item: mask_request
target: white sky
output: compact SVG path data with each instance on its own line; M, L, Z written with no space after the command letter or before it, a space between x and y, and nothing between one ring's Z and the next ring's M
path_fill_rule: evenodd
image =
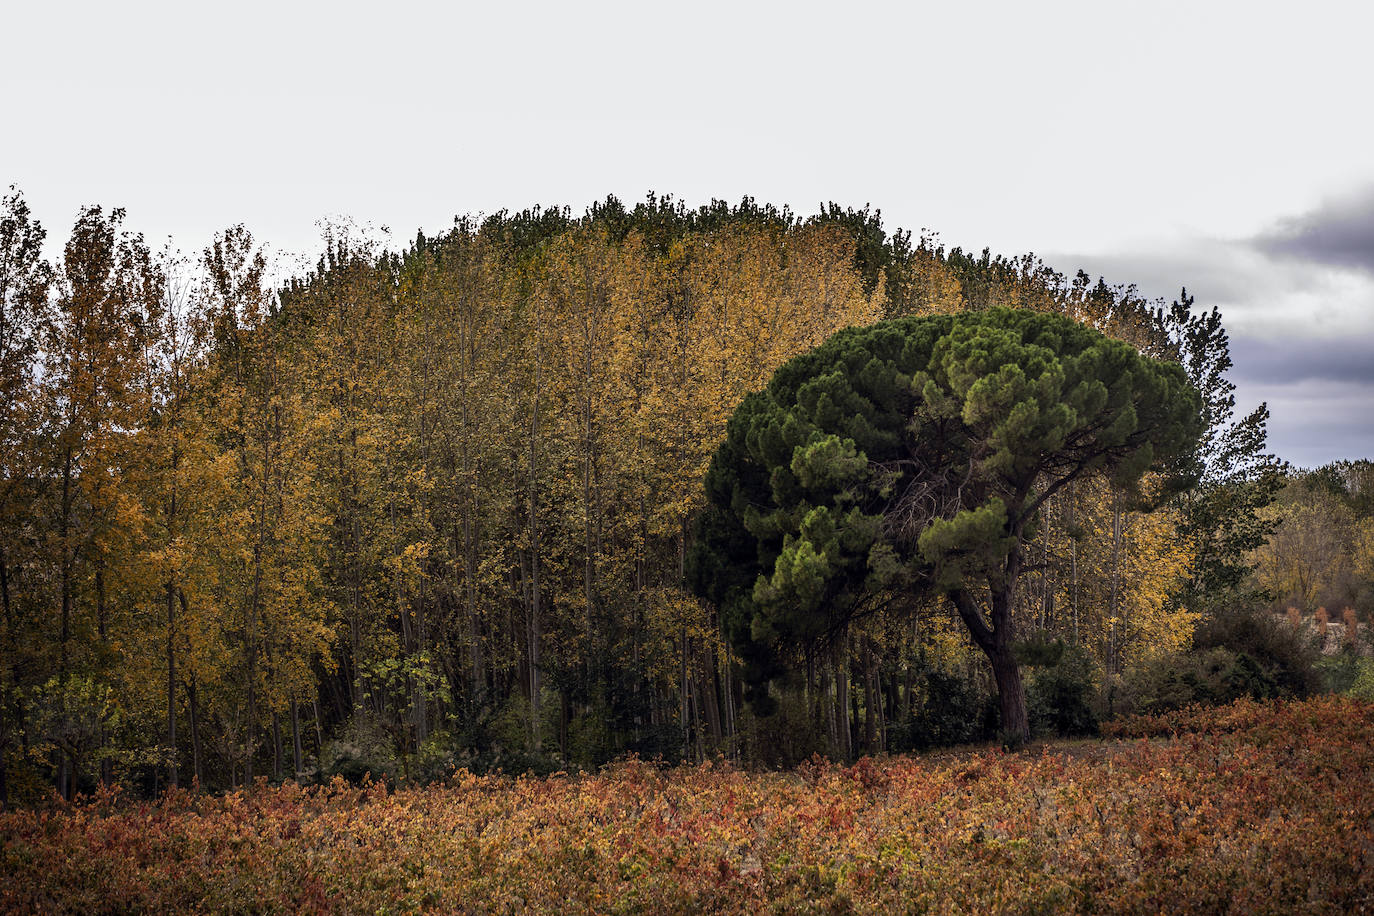
M393 229L400 238L445 229L454 215L564 203L579 209L611 192L632 203L652 189L695 203L747 195L810 213L823 201L882 207L887 226L936 230L948 244L1011 254L1034 250L1068 271L1081 266L1164 296L1184 285L1223 310L1234 337L1285 341L1294 357L1318 355L1327 340L1374 342L1374 251L1366 270L1271 258L1249 244L1286 220L1341 203L1374 187L1374 7L1358 3L713 3L77 3L0 1L0 185L16 182L55 240L63 238L82 203L128 207L130 226L196 251L219 229L240 221L282 253L314 250L319 218L340 214ZM1374 455L1373 373L1324 402L1311 374L1280 382L1237 361L1242 402L1271 401L1273 447L1301 464Z

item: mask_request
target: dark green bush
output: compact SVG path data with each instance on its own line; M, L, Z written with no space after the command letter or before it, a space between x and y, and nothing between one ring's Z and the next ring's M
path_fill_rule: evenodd
M920 671L914 685L918 699L913 702L910 716L904 721L896 720L888 725L888 747L894 751L926 750L984 740L996 734L997 728L995 699L972 680L932 667Z
M1042 664L1029 670L1027 689L1028 712L1033 734L1067 737L1097 734L1098 718L1094 710L1097 700L1097 680L1093 658L1081 647L1058 643L1033 645L1034 654L1025 653L1027 658L1037 658Z
M1330 656L1321 658L1316 666L1323 680L1325 691L1333 693L1346 693L1350 691L1361 673L1362 664L1365 660L1355 649L1347 644L1342 650Z
M1277 691L1276 696L1302 698L1322 692L1325 687L1322 675L1317 666L1320 655L1306 631L1296 629L1265 611L1232 611L1211 617L1200 625L1195 636L1194 652L1201 653L1220 648L1249 659L1249 663L1258 667ZM1259 699L1261 694L1249 693Z
M764 715L755 711L754 705L747 705L737 720L745 758L751 764L772 768L779 767L790 768L817 755L830 758L839 756L822 726L807 705L804 693L796 688L777 691L768 705L772 713Z
M1156 714L1196 704L1211 705L1228 703L1243 697L1266 699L1280 696L1280 688L1273 678L1245 652L1237 653L1227 648L1215 647L1185 654L1162 656L1130 672L1124 681L1119 712Z

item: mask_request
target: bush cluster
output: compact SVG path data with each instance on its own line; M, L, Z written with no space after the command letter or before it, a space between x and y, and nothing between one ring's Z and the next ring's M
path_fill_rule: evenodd
M1073 750L863 759L852 767L817 762L788 773L749 773L719 764L669 768L632 760L593 774L550 778L479 776L463 771L429 788L389 791L385 784L265 787L216 796L173 793L154 803L132 803L108 793L46 810L0 813L0 911L64 913L168 912L799 912L1359 912L1374 896L1374 782L1374 706L1343 697L1176 711L1107 725L1126 739Z

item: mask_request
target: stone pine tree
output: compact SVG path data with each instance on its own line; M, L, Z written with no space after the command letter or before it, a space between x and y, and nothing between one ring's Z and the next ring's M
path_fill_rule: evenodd
M733 415L705 480L710 505L700 521L688 577L694 591L718 605L727 634L744 660L754 702L769 706L765 683L784 670L788 652L837 639L856 616L930 596L946 597L990 662L999 693L1002 728L1010 735L1029 736L1025 696L1014 648L1012 608L1039 510L1046 500L1075 479L1100 473L1146 502L1139 483L1148 470L1166 472L1152 479L1151 497L1159 499L1188 485L1184 469L1202 431L1200 401L1180 366L1143 357L1130 346L1057 314L996 310L893 320L842 331L779 369L765 390L748 396Z

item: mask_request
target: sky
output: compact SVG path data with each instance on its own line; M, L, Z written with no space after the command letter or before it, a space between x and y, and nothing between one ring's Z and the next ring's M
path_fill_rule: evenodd
M320 220L342 216L391 232L396 241L445 229L455 216L562 203L579 210L611 194L632 202L652 191L696 204L748 195L810 214L824 201L881 208L887 227L934 231L948 245L1011 255L1031 251L1068 273L1078 269L1167 298L1187 287L1200 307L1220 307L1231 335L1239 409L1269 404L1271 449L1301 467L1374 455L1374 60L1374 5L1346 2L831 3L606 3L153 3L0 2L0 186L15 183L58 246L84 203L128 208L128 226L196 252L220 229L242 222L286 260L317 250Z

